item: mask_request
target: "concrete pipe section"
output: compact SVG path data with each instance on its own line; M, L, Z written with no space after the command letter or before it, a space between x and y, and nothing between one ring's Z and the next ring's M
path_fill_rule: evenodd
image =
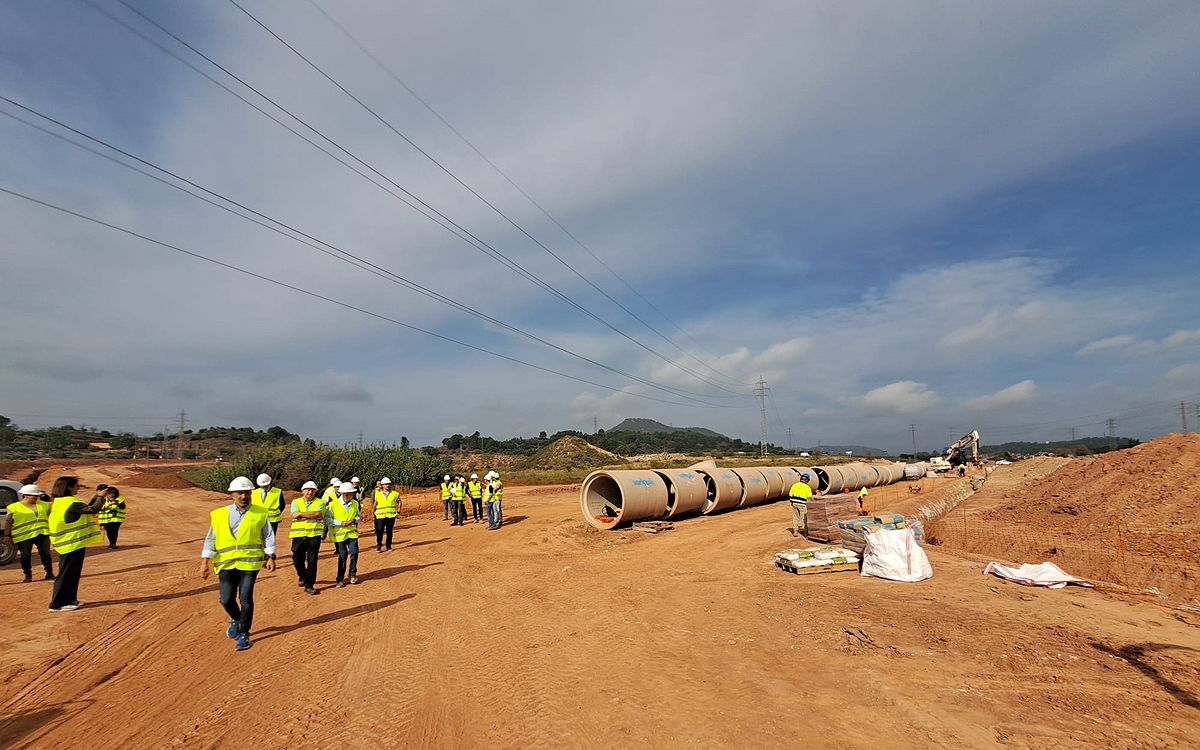
M595 527L606 530L635 521L662 518L668 511L669 493L666 481L659 473L652 471L627 470L595 471L587 477L581 487L581 510L586 520Z
M695 469L680 469L678 470L654 470L666 481L668 492L666 518L674 518L703 511L708 499L708 492L704 474Z
M819 484L815 490L817 494L835 494L841 492L844 481L840 471L834 466L818 466L812 468Z
M786 490L783 477L779 469L775 467L753 467L766 478L768 486L768 500L774 500L780 498L785 494Z
M707 500L701 512L706 515L739 507L744 492L741 478L730 469L705 469L700 472L704 475L707 492Z
M759 470L751 468L739 468L730 470L741 479L743 487L743 495L738 507L748 507L763 503L768 499L769 491L767 479Z
M778 469L783 479L783 496L788 497L791 486L800 480L799 474L795 469L788 467L782 467Z

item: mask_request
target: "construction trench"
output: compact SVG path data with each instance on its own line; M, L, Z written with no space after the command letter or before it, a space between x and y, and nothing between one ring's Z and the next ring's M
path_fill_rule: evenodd
M705 515L772 502L787 497L790 487L805 474L809 475L807 482L815 495L834 494L887 485L924 475L930 469L926 463L908 464L901 462L886 464L853 463L825 466L719 468L711 460L682 469L606 470L592 472L583 482L580 495L581 511L586 521L600 530L608 530L640 521L676 519L697 514Z

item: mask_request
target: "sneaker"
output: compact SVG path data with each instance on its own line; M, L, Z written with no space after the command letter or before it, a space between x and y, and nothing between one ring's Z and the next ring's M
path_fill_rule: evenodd
M23 576L23 582L26 583L32 582L32 576L31 574L27 574Z
M305 582L303 578L298 578L298 587L303 587L305 586Z
M74 604L63 605L59 610L62 611L73 611L78 609L80 605L72 603Z
M359 583L359 579L356 577L351 577L350 579L350 583L355 585Z
M51 612L58 612L62 611L61 608L49 607L48 606L48 611Z
M239 623L235 620L231 620L227 628L227 637L231 639L237 637L239 630Z
M345 586L346 585L344 581L337 581L335 585L336 588L341 588Z
M377 553L382 553L383 550L382 547L377 547L376 550Z
M306 594L313 595L317 595L321 592L312 587L306 587L304 590Z
M238 633L236 637L235 647L235 651L241 651L249 649L251 647L251 643L247 633Z

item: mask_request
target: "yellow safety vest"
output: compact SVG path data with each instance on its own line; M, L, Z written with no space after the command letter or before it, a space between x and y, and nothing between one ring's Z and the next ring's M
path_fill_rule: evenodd
M323 519L311 520L305 520L293 518L290 525L289 538L300 538L319 537L323 536L324 528ZM311 501L306 501L302 495L294 500L301 513L319 512L323 513L327 502L322 498L315 498Z
M469 481L467 484L467 489L469 496L473 499L480 499L482 496L482 483L475 481Z
M453 487L453 493L452 500L459 502L466 502L466 494L465 485L455 484Z
M359 539L358 530L353 518L359 514L359 502L353 499L347 507L340 498L329 503L328 507L334 519L343 525L337 526L331 526L329 530L333 542L342 542L353 539Z
M252 504L261 507L267 512L269 521L273 523L277 523L281 521L283 512L283 499L281 490L277 487L271 487L269 491L264 492L263 488L255 489L252 498Z
M443 501L447 500L451 498L451 484L446 482L442 482L440 486L441 490L441 498Z
M321 499L327 503L331 502L339 498L338 487L331 485L323 492Z
M269 519L265 510L252 504L247 509L239 524L236 536L230 530L228 505L213 510L210 514L210 522L215 536L215 548L212 563L218 573L227 569L250 571L261 570L265 563L265 530Z
M35 507L31 507L22 502L15 502L8 505L7 510L12 519L11 535L14 543L19 543L43 535L49 535L48 519L50 512L50 504L41 500L37 500Z
M106 500L98 514L98 519L100 524L115 523L123 523L126 517L126 510L117 506L124 502L124 498L120 496L116 498L111 500Z
M398 514L399 493L394 490L386 494L381 490L375 490L374 494L375 504L375 518L396 518Z
M498 479L495 482L488 484L485 490L483 499L485 503L499 502L502 501L503 487L502 483Z
M68 524L65 519L66 513L71 505L82 501L72 495L53 499L48 519L49 536L54 550L60 554L66 554L100 542L101 532L91 514L82 514L77 521Z
M798 502L806 504L808 499L812 498L812 487L802 480L793 484L789 490L789 497L792 502Z
M862 498L867 496L869 493L868 494L868 489L864 487L859 490L858 494L858 498Z

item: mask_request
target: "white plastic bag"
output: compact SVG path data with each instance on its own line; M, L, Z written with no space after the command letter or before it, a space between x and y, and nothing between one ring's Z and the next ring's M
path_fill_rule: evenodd
M916 582L930 578L933 574L931 565L925 552L916 541L913 530L909 528L903 529L881 529L870 531L866 535L866 543L861 571L861 576L873 576L895 581Z

